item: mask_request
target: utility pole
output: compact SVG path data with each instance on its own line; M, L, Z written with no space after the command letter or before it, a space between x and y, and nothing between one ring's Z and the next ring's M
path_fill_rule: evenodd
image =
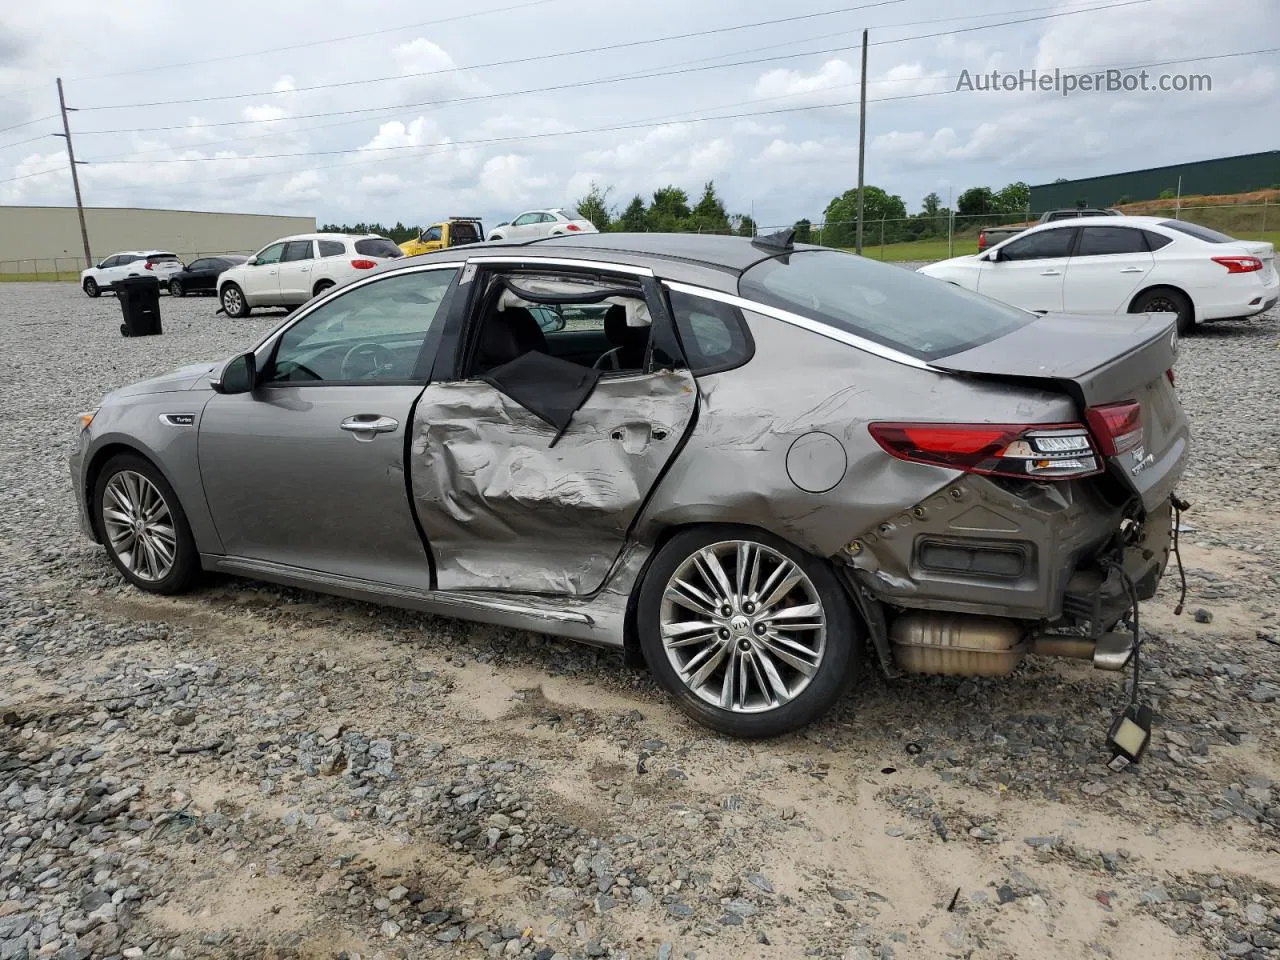
M77 168L67 114L69 109L66 105L61 77L56 80L61 114L68 155L69 159L86 267L93 267L93 260L91 254Z
M865 131L866 127L868 30L864 28L862 40L861 78L860 91L860 118L859 141L857 221L856 228L856 253L861 256L863 249L864 176L865 166Z

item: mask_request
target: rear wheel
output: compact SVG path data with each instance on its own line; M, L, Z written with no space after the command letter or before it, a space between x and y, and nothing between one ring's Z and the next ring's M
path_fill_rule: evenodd
M1158 288L1146 292L1136 298L1129 312L1136 313L1153 312L1158 313L1169 312L1177 314L1177 332L1181 335L1186 335L1193 331L1195 322L1193 305L1185 295L1179 291L1171 288Z
M847 597L832 570L824 563L776 537L751 527L696 528L676 535L659 551L644 578L636 611L640 645L650 670L683 711L704 725L726 734L747 738L770 737L797 730L827 712L853 681L858 665L861 636Z
M248 316L250 312L250 308L242 290L234 283L228 283L223 287L220 296L222 307L228 316L234 318L242 318Z
M91 277L85 279L83 286L84 292L91 298L98 298L101 294L100 288L94 279Z
M173 489L154 465L136 454L121 454L108 461L95 481L92 501L98 530L114 565L136 587L152 593L175 594L189 589L199 577L200 567L198 553L184 513Z
M321 280L314 285L313 292L313 296L319 296L336 284L329 280Z

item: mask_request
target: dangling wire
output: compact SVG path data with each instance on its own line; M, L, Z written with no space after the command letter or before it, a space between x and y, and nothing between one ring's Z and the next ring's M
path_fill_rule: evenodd
M1179 537L1182 513L1190 508L1190 504L1174 495L1171 499L1174 516L1174 522L1172 544L1172 551L1176 561L1180 579L1180 596L1174 611L1175 616L1183 613L1187 591L1186 576L1180 552Z
M1140 627L1139 601L1136 586L1121 564L1106 558L1101 563L1104 568L1114 571L1120 578L1131 605L1129 621L1133 637L1132 657L1133 671L1129 702L1130 707L1138 704L1140 672L1140 650L1142 643Z

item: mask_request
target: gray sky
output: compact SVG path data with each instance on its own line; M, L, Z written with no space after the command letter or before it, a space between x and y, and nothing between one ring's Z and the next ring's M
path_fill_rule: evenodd
M311 214L323 221L424 222L450 214L481 215L493 224L526 208L571 203L594 181L612 187L612 203L674 182L695 197L711 178L732 213L752 211L763 226L819 217L831 197L857 184L857 106L860 29L871 27L866 181L898 194L914 212L925 194L1021 180L1034 183L1275 148L1280 59L1276 53L1151 67L1150 73L1209 73L1212 93L954 92L959 73L1124 66L1280 47L1278 0L1149 0L1101 11L982 29L970 28L1111 4L1120 0L881 0L769 2L762 0L486 0L448 5L365 0L358 5L321 0L195 5L149 0L48 0L44 3L6 3L0 19L0 130L57 112L54 76L65 77L79 157L85 204ZM3 204L70 204L71 184L55 118L0 132L0 191ZM838 14L502 66L481 65L837 10ZM675 70L666 76L581 85L586 81ZM170 105L90 108L177 100Z

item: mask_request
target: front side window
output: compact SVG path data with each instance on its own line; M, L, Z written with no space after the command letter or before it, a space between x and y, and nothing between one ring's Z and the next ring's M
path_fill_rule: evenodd
M422 234L421 238L423 242L437 242L441 240L442 234L442 230L441 226L437 225L430 228Z
M286 331L279 340L267 382L296 384L318 382L347 383L415 381L422 346L433 324L440 320L440 306L457 272L449 269L395 274L355 288L313 310Z
M669 295L674 318L691 372L698 375L727 370L745 363L753 354L754 346L740 311L736 307L705 298L674 291Z
M535 223L541 221L541 215L537 213L527 213L516 218L512 225L515 226L523 226Z
M999 259L1018 261L1067 257L1076 228L1068 227L1045 230L1012 240L999 249Z
M741 296L788 311L833 328L927 361L966 350L1006 335L1037 320L1035 315L916 272L835 251L798 251L785 258L766 260L746 270L740 281Z
M193 262L186 267L187 271L192 272L196 272L212 268L216 265L216 261L200 259Z
M280 262L295 262L313 259L313 250L312 241L292 241L286 244L282 257Z
M259 265L277 264L280 260L286 246L284 242L280 243L272 244L257 254L256 259Z
M1084 227L1075 255L1076 257L1137 253L1147 253L1147 247L1141 230L1121 227Z

